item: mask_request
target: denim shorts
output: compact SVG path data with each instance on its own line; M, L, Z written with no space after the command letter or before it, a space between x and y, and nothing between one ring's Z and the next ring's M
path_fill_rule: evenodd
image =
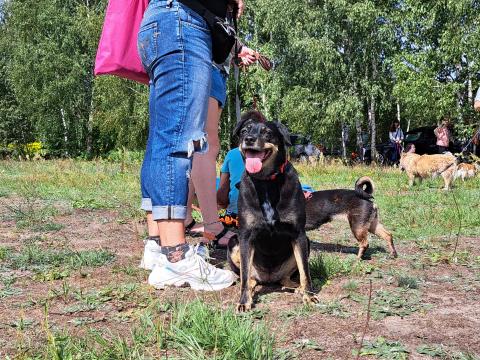
M150 118L148 140L141 172L142 210L152 211L154 220L185 218L188 192L188 178L190 173L193 151L207 151L206 136L203 129L207 114L208 98L210 93L211 75L211 40L210 31L204 19L192 10L176 1L151 0L143 18L138 35L138 51L144 67L150 78L149 114Z
M227 80L227 75L219 69L214 65L212 65L212 78L210 96L218 101L220 108L224 108L226 100Z

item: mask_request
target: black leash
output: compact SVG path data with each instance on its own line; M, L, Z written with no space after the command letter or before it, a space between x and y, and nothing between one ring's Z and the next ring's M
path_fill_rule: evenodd
M234 48L234 68L235 90L235 111L236 115L237 123L239 123L241 118L241 111L240 88L240 70L238 62L239 60L238 45L239 44L235 43ZM237 35L238 36L237 13L237 8L233 12L233 18L234 28Z
M480 138L480 125L477 129L477 130L473 136L469 141L464 147L461 152L462 155L468 147L477 136L479 136Z

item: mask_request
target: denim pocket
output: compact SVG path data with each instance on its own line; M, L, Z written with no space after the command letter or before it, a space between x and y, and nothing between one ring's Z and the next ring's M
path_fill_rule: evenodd
M158 56L157 41L158 32L157 29L157 23L155 22L142 27L141 28L138 34L138 42L137 40L138 51L143 65L146 71L148 72L152 64Z
M141 58L144 68L148 73L154 67L156 62L161 60L165 56L183 51L183 47L180 36L180 24L178 12L176 8L167 8L156 6L148 8L141 25L138 35L138 52Z

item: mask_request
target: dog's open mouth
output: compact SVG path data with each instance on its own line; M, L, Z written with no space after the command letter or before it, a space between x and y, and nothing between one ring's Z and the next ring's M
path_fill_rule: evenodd
M257 173L261 171L263 162L269 158L272 154L272 150L268 149L260 150L244 149L245 162L246 170L250 173Z

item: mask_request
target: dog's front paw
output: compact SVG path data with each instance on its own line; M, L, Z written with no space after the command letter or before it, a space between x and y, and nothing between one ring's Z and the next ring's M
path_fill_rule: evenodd
M252 303L244 303L246 304L239 303L238 305L237 303L236 309L237 313L240 313L250 311L252 308Z
M307 305L313 305L319 303L320 301L317 295L307 294L303 294L302 300L303 298L303 303Z

